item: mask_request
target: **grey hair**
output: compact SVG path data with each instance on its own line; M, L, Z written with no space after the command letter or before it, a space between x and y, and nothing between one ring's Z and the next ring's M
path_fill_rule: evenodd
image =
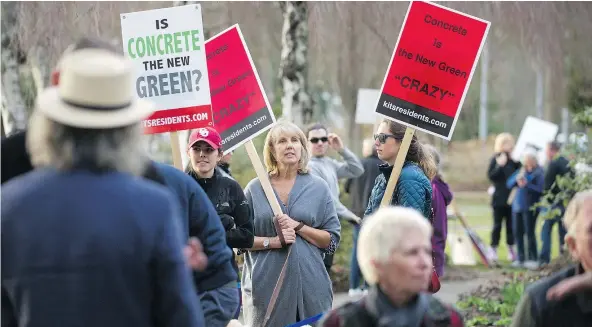
M373 285L378 284L378 275L373 262L386 262L394 251L398 250L410 231L419 231L426 241L430 241L432 234L432 226L428 221L421 213L414 209L405 207L385 207L379 209L372 215L365 217L358 236L357 255L359 265L363 275L368 284Z
M430 144L424 144L425 148L431 153L433 157L437 167L439 172L441 169L441 157L440 153L436 147Z
M34 167L51 167L61 171L67 171L77 168L81 168L99 172L114 171L129 173L139 176L143 173L148 163L148 156L143 141L140 123L122 127L107 129L85 129L72 127L61 124L50 119L38 111L34 111L31 116L26 141L27 149Z

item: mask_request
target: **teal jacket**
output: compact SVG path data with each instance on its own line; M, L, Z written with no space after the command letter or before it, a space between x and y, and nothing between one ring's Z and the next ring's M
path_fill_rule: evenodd
M408 161L404 165L396 185L391 204L406 207L414 208L427 218L431 215L432 190L431 183L417 163ZM379 208L389 179L392 171L393 167L385 164L379 167L381 174L376 178L364 216L370 215Z

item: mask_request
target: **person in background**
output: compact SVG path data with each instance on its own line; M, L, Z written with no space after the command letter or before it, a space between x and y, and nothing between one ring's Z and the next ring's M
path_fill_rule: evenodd
M252 248L254 240L253 212L240 185L233 179L223 176L216 167L223 156L222 141L220 135L214 128L206 127L194 131L190 134L187 150L190 162L186 169L186 173L197 182L205 191L209 199L214 205L226 233L226 244L231 249L238 249L240 255L244 249ZM228 292L233 291L237 296L237 308L233 315L235 319L240 312L239 304L240 300L240 293L237 289L238 273L238 266L234 257L235 253L233 252L232 264L237 274L234 284L226 286Z
M426 219L430 218L432 211L432 188L430 180L437 174L437 168L433 158L429 152L414 134L398 180L390 204L394 206L401 206L413 208L420 212ZM379 126L374 136L378 157L387 163L379 167L381 173L376 180L369 199L368 206L364 215L370 215L379 208L399 150L401 143L406 131L406 126L397 123L385 118Z
M494 154L490 161L487 174L488 178L493 185L494 191L491 200L491 205L493 213L493 227L491 233L491 246L494 252L489 254L494 261L497 261L499 255L497 249L499 245L502 227L505 220L506 236L506 241L508 252L508 259L513 262L517 259L514 249L514 237L512 217L512 209L508 201L511 191L506 184L508 178L521 168L521 163L513 160L511 156L514 146L514 138L508 133L501 133L496 137L494 147Z
M34 170L2 184L1 210L2 326L122 326L204 326L203 316L183 251L183 244L178 207L171 194L164 187L136 177L145 171L148 159L142 143L141 122L156 109L151 103L137 98L130 82L134 75L133 63L124 57L102 49L83 49L67 54L62 61L60 86L46 89L38 95L26 137L26 145Z
M442 302L432 295L426 292L432 271L432 248L430 240L432 229L431 224L415 209L399 207L379 208L375 213L364 218L358 241L358 259L367 282L371 285L368 295L357 301L348 303L332 310L322 318L320 325L324 327L370 327L403 326L430 327L464 327L462 317L456 309Z
M551 327L558 326L581 327L589 327L592 320L592 246L592 189L588 189L575 195L567 207L563 220L565 226L568 232L565 239L568 251L577 263L548 277L537 281L526 289L514 313L511 327Z
M518 255L518 259L511 264L515 267L524 267L530 269L534 269L538 268L537 243L535 232L537 215L534 211L534 206L540 199L542 195L544 183L544 177L543 170L538 164L536 152L530 151L524 154L522 163L523 167L509 178L506 185L508 189L518 187L512 203L512 210L514 217L514 222L513 227L516 240ZM526 236L528 248L527 256L525 256L524 241L524 236Z
M357 217L362 217L367 206L368 202L375 180L380 173L379 166L384 162L378 158L373 139L366 139L363 143L363 147L362 151L364 157L361 161L364 172L360 177L348 179L345 185L345 192L349 194L352 201L352 211ZM360 286L363 280L357 259L357 238L359 233L360 225L354 223L353 238L353 243L351 255L350 272L350 279L349 296L357 296L366 292Z
M225 176L227 177L231 177L232 179L232 175L230 165L231 160L233 155L233 151L231 151L224 155L223 155L219 162L217 167L223 172L229 176Z
M545 172L544 181L544 194L550 194L557 195L560 191L559 187L555 184L557 177L568 175L571 171L569 162L565 157L560 154L561 144L555 141L548 143L546 150L546 155L548 164ZM565 209L562 201L553 206L550 210L558 210L557 216L553 218L545 219L541 232L541 238L542 246L538 262L542 265L548 264L550 261L552 240L551 242L551 233L553 226L556 222L558 226L558 236L560 247L560 252L563 253L564 241L566 231L561 220Z
M447 183L443 180L441 172L441 156L437 149L431 145L426 145L426 149L430 150L438 168L438 172L432 180L432 205L434 212L432 244L434 255L434 266L439 277L444 276L445 258L445 253L448 225L447 206L453 201L453 195Z
M306 134L309 142L308 146L312 155L309 164L310 173L319 177L327 182L329 186L338 217L351 223L358 224L361 222L361 218L355 214L342 204L339 198L340 191L339 180L346 178L353 178L358 177L364 173L362 164L355 154L345 147L340 137L334 133L329 133L326 127L318 122L309 126ZM324 259L324 263L328 273L333 263L333 254L327 254ZM338 153L345 161L339 161L327 156L329 147Z
M265 163L272 187L282 210L283 214L275 216L258 178L252 179L245 189L246 196L254 211L255 238L253 246L245 256L242 276L243 298L243 312L246 324L250 326L285 326L322 313L331 308L333 298L332 285L329 275L324 266L322 257L324 253L334 253L339 244L341 227L327 182L307 172L309 154L307 138L300 128L291 122L279 121L267 134L263 151ZM264 324L264 317L284 263L286 263L285 278L269 320L268 324ZM292 246L290 257L282 243ZM277 233L274 215L277 220Z

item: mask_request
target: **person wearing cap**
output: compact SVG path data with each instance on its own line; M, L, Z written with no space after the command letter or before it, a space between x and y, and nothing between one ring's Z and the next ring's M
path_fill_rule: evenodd
M85 49L70 53L62 61L59 86L48 88L38 95L26 138L28 152L35 169L2 185L1 206L2 326L75 326L101 327L156 326L204 326L203 313L184 257L178 206L168 189L137 177L145 170L147 157L142 143L141 120L147 118L155 109L151 103L136 97L133 88L134 71L132 62L111 52L98 49Z
M190 161L185 171L199 183L216 209L226 233L226 243L230 249L239 249L239 254L245 249L252 248L254 240L253 211L247 200L241 187L235 180L223 175L217 167L223 155L221 135L213 128L207 127L195 130L191 133L187 147L187 151ZM236 288L236 283L238 279L238 266L234 258L234 251L232 263L237 275L237 279L232 283L227 285L224 289L220 288L217 292L230 292L235 295L236 303L226 303L227 308L235 305L234 317L237 317L240 295ZM204 306L207 320L208 311Z
M3 184L8 181L34 169L31 160L26 148L26 140L27 130L22 130L16 132L9 136L2 139L0 148L2 160L1 171L1 183ZM84 49L100 49L114 53L118 53L114 46L110 43L98 38L90 37L82 37L65 50L62 57L73 52ZM199 239L192 238L185 247L184 252L190 266L194 269L202 270L207 264L207 259L202 250L202 246ZM158 172L154 166L152 161L148 161L142 176L147 179L166 186L165 180ZM59 85L59 81L61 62L61 58L51 75L50 85L55 86Z

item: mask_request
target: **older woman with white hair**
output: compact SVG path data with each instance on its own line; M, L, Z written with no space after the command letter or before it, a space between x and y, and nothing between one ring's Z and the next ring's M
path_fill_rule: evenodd
M2 326L104 326L117 327L140 326L204 326L203 315L183 254L178 203L164 187L137 177L145 170L148 160L142 144L141 122L155 110L152 104L136 97L133 87L134 71L132 62L112 52L100 49L82 49L66 55L62 62L59 86L46 89L39 94L26 136L27 146L35 170L15 178L2 185L1 203L2 297Z
M570 202L563 217L563 221L568 232L565 239L570 254L577 263L549 277L540 280L528 287L516 309L512 322L512 327L537 327L556 326L587 327L591 325L592 317L592 189L578 192Z
M531 269L535 269L539 267L538 260L538 253L536 236L535 232L537 215L533 210L533 206L539 201L542 195L544 187L544 173L538 162L537 152L533 151L528 151L522 155L522 163L523 167L511 176L506 183L509 189L517 188L512 203L513 223L514 235L517 246L517 260L511 264L515 267L523 267ZM525 236L527 240L527 252L525 252L525 245L524 240Z
M445 304L426 292L432 274L432 251L431 242L432 228L429 222L415 209L400 207L379 208L373 215L365 217L358 239L358 261L365 278L370 286L369 295L356 302L351 302L333 310L324 317L322 327L355 327L359 326L372 327L408 326L427 327L456 327L463 326L462 317L454 308Z
M245 256L242 277L243 299L243 310L246 324L250 326L286 326L323 313L331 308L333 298L331 281L324 266L323 254L334 253L339 243L341 228L329 188L325 181L308 173L307 169L309 154L307 147L308 141L301 129L291 122L279 121L268 133L265 141L264 152L265 163L275 195L280 204L283 214L277 217L279 233L274 222L274 214L258 178L253 179L245 189L246 196L254 210L254 245ZM271 301L273 292L284 264L286 268L282 286L270 316L266 319L266 312ZM292 247L289 257L286 244Z

